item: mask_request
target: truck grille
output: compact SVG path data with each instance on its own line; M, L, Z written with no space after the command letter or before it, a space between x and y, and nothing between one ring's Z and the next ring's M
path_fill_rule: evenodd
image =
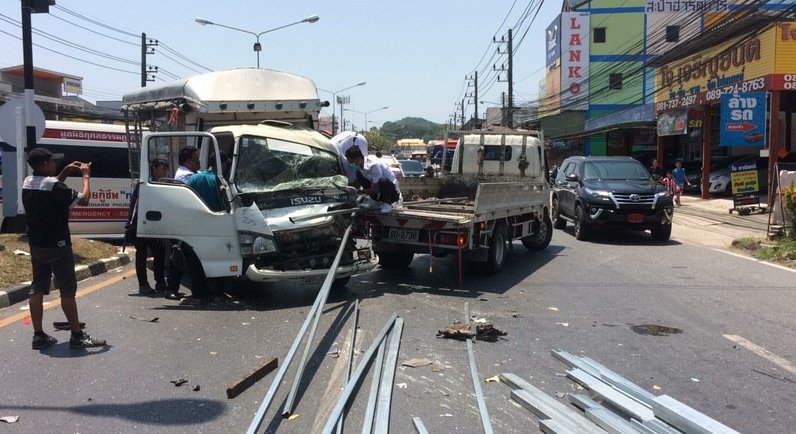
M274 266L278 269L286 270L305 269L317 269L328 268L333 261L340 244L342 231L338 231L336 223L323 227L300 231L284 231L276 232L275 236L278 248L278 257ZM350 255L344 255L340 264L350 264L354 258Z
M613 193L614 200L618 207L647 206L652 206L655 201L655 194L633 194Z

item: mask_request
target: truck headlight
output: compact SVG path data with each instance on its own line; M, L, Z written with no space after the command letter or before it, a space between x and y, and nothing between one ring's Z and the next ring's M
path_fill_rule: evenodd
M267 235L242 232L239 235L239 239L241 255L246 256L256 255L274 252L278 251L274 238Z
M261 254L277 251L276 243L272 237L262 236L257 236L254 240L252 247L254 255Z

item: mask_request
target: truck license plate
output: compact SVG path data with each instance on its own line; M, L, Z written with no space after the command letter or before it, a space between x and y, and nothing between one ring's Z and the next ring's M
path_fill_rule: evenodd
M635 213L633 214L629 214L627 217L628 222L633 223L642 223L644 220L644 215Z
M398 241L417 242L419 239L419 230L415 229L390 228L388 234L388 240Z

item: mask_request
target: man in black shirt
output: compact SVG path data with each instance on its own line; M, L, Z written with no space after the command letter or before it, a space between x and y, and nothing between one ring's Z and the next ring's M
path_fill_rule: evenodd
M43 148L35 148L28 153L28 162L34 173L24 179L22 198L28 222L28 231L33 275L29 301L30 314L34 330L32 349L43 349L58 341L44 332L42 327L43 315L43 296L49 293L52 274L60 291L62 308L68 321L71 332L70 348L83 348L104 346L106 341L92 337L81 330L75 296L77 288L70 232L68 227L69 209L76 205L86 206L89 202L90 192L89 180L91 163L73 162L66 166L56 178L56 167L54 159L63 158ZM78 193L64 184L66 177L75 172L82 173L82 192Z

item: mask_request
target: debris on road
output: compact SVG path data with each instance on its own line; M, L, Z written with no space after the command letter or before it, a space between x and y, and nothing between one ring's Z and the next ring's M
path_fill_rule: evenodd
M71 330L68 322L53 322L53 329L63 331L67 330ZM86 325L84 321L79 323L81 329L84 329Z
M695 377L692 377L690 378L692 382L699 383L700 381L699 379Z
M431 365L434 363L431 360L425 359L412 358L401 363L401 366L404 366L413 368Z
M199 386L198 384L194 386L192 390L195 392L197 392L201 390L200 384Z
M15 423L19 420L19 416L2 416L4 417L0 417L0 421L7 423Z
M129 318L132 319L145 322L156 323L159 321L159 317L138 317L130 315Z
M445 370L445 366L437 362L434 362L431 368L432 372L442 372Z
M231 385L226 389L227 398L230 399L234 398L251 386L264 377L278 366L278 358L273 358Z
M290 421L297 419L299 416L300 415L296 413L292 413L287 419Z
M557 312L560 310L556 307L548 307L547 309L551 311L553 311Z
M22 250L21 249L18 249L14 250L13 254L19 256L30 256L30 253Z
M336 349L332 351L326 353L327 356L331 356L334 358L338 358L340 353L340 349Z
M491 377L485 378L485 382L488 383L494 382L499 383L500 381L500 379L498 375L496 375Z
M555 325L560 325L564 327L568 327L569 325L569 323L567 322L556 322Z
M476 324L474 332L470 324L459 323L455 323L442 330L438 330L437 337L452 339L463 341L472 337L479 341L496 342L500 336L507 336L507 333L495 328L494 324L487 322Z
M189 381L184 378L180 378L176 380L171 380L170 382L176 386L174 387L179 387Z

